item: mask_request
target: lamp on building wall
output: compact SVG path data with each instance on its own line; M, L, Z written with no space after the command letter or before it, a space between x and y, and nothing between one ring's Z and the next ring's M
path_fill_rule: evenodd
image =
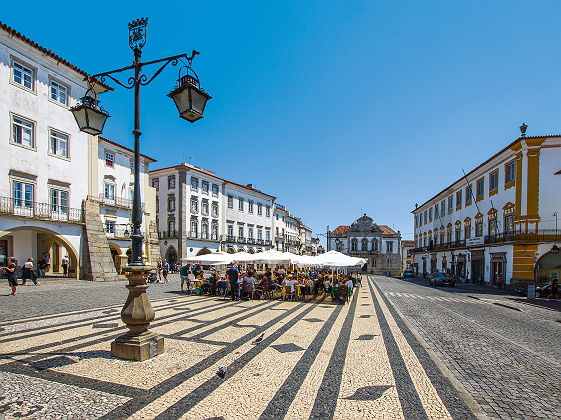
M150 268L145 265L143 259L143 235L140 229L142 220L140 181L140 115L140 87L148 85L170 64L175 67L180 62L178 87L168 95L174 100L182 118L192 122L201 118L207 101L211 97L201 89L198 77L191 67L193 58L200 53L193 51L190 56L184 53L173 56L141 63L142 49L146 43L147 35L147 17L129 22L129 45L134 55L134 60L132 65L87 77L89 88L81 102L71 109L80 130L95 135L101 134L106 120L110 115L100 107L95 88L96 83L105 83L107 78L120 86L134 91L134 179L134 185L131 224L131 263L124 267L129 283L129 295L121 314L122 319L129 329L127 333L117 338L111 345L111 355L125 359L141 361L163 353L163 337L151 332L147 329L155 315L146 293L146 280ZM160 68L150 76L141 73L143 69L154 64L159 64ZM130 71L135 74L124 82L117 79L117 74ZM186 68L186 74L181 78L181 70Z
M559 252L559 248L555 243L551 249L551 253L554 254L558 254Z

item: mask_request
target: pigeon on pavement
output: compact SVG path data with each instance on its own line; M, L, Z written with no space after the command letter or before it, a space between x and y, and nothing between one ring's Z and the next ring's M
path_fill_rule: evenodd
M258 344L263 340L264 334L263 332L262 334L253 341L252 342L253 345L257 345Z
M218 369L217 374L220 378L224 379L225 375L226 375L227 367L223 365L220 365Z

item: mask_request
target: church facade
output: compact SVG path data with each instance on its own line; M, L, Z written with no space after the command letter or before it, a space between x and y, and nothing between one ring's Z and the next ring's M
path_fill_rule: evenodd
M371 218L365 214L350 225L351 226L343 225L339 226L330 232L328 229L328 251L335 250L351 256L363 258L368 262L362 268L362 270L372 274L384 275L389 272L395 275L400 275L402 265L401 246L401 236L400 231L396 232L387 225L377 225Z

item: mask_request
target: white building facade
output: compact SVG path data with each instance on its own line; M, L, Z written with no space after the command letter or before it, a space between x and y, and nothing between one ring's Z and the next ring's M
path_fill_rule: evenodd
M470 172L413 210L415 231L415 247L413 255L413 265L418 274L445 271L454 274L467 281L484 283L493 286L513 288L534 282L534 277L545 282L559 275L559 269L548 269L556 266L557 254L551 251L554 245L559 246L560 233L557 229L557 215L561 206L561 136L544 136L526 137L524 125L521 136Z
M159 230L161 256L172 261L220 250L231 252L246 251L252 253L272 248L273 222L273 209L275 197L264 193L256 189L251 185L242 185L219 177L213 172L184 163L177 166L150 171L150 182L157 192L157 207L156 211Z

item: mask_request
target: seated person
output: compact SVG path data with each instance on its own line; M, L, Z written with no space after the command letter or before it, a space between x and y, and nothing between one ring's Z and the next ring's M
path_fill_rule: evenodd
M242 287L242 297L248 296L250 297L252 296L254 291L255 291L255 279L254 275L252 271L248 271L244 278L243 276Z
M326 293L331 293L332 285L329 277L327 276L326 275L324 282L324 288Z
M295 291L295 285L299 283L294 279L295 278L291 275L289 275L285 281L284 280L283 284L290 287L291 293L294 293Z

